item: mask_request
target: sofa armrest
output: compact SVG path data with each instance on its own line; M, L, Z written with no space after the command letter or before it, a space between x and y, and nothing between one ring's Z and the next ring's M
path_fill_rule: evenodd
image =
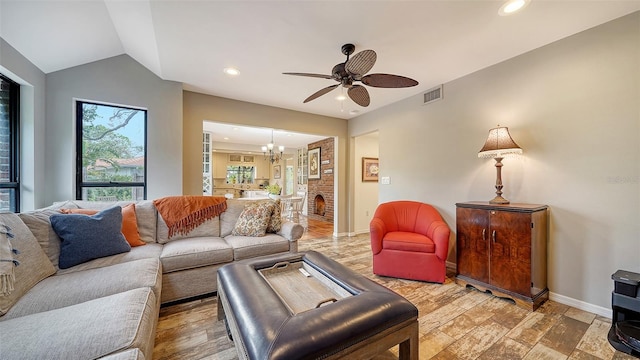
M292 242L299 240L302 236L304 232L304 227L300 224L289 221L282 222L281 230L277 234L281 235L288 240Z

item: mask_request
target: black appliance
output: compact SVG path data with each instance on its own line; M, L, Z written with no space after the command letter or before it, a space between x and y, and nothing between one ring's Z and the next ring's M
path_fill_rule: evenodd
M612 294L612 308L613 312L611 329L608 334L608 339L611 345L616 349L627 354L640 358L640 274L622 270L619 270L611 276L614 281L614 290Z

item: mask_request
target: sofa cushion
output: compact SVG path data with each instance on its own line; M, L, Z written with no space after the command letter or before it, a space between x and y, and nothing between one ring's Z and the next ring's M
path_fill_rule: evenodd
M234 253L234 260L238 260L260 256L285 252L289 251L289 241L279 235L273 234L267 234L261 237L239 236L235 236L231 235L224 238L226 242L233 247Z
M157 211L152 200L144 200L135 202L135 208L138 230L141 240L147 243L155 243L156 241ZM131 201L103 202L77 200L69 202L78 208L82 208L98 210L103 210L116 205L124 207L132 203Z
M138 227L138 229L141 239L147 243L156 243L157 229L157 219L158 217L157 210L154 205L152 200L144 200L136 203L136 212Z
M67 269L60 269L57 271L57 275L65 274L80 271L114 265L125 262L151 258L157 260L162 252L163 246L156 243L147 243L146 246L135 247L131 248L131 251L118 254L106 257L98 258L72 267Z
M231 235L246 236L255 236L257 237L264 236L274 210L274 203L266 203L255 203L247 204L240 215L232 232Z
M435 244L431 239L424 235L412 232L395 231L384 234L383 243L382 245L383 249L405 251L431 253L435 253Z
M221 238L215 237L197 237L177 240L169 242L164 245L160 259L162 261L163 269L165 273L205 266L225 263L233 261L233 250L231 246Z
M145 245L146 243L141 240L137 224L136 212L134 203L131 203L122 207L122 226L121 230L127 241L132 247ZM82 208L74 209L66 209L64 208L59 211L64 214L75 214L94 215L99 212L99 210L93 209L86 209Z
M59 210L62 208L78 208L73 202L61 202L45 208L18 214L20 218L27 226L33 234L49 259L54 266L57 267L59 259L61 240L50 225L50 216L54 214L59 214Z
M207 220L186 234L176 233L170 239L168 234L169 230L164 220L161 216L157 216L157 241L162 244L166 244L168 242L187 238L200 237L217 237L220 233L220 221L219 216Z
M104 360L145 360L144 354L138 349L134 348L135 349L131 349L102 357L99 359Z
M220 216L220 236L224 238L225 237L231 234L239 217L248 201L246 200L231 199L227 199L227 208Z
M157 300L152 290L146 287L131 290L66 307L7 320L0 322L0 331L2 335L2 356L3 360L24 359L93 359L131 348L142 348L146 357L151 358L151 350L147 350L153 342L155 324L157 323L158 311Z
M8 226L13 237L8 239L12 248L19 252L12 257L20 263L14 269L14 288L10 295L6 296L0 296L0 315L4 314L26 293L39 282L44 279L55 273L56 269L49 260L30 230L16 214L12 213L0 213L0 227Z
M266 231L268 233L276 233L280 231L282 226L282 222L281 203L280 199L276 199L278 200L273 201L274 205L273 213L272 214L268 225Z
M147 287L151 288L158 299L161 295L162 277L161 262L157 259L143 259L105 267L60 275L51 276L38 283L28 292L4 315L3 320L10 319L69 306L138 288Z
M275 201L271 199L250 200L227 199L227 209L220 216L220 236L224 238L232 233L239 218L244 209L247 205L266 202L267 203L272 203L277 206L277 210L275 207L266 232L272 233L271 232L277 233L280 229L282 223L279 203L279 200Z
M122 211L120 206L111 207L91 216L76 214L55 214L50 217L51 224L54 230L62 240L59 261L59 268L64 269L94 259L129 251L131 247L125 239L121 231L122 221Z

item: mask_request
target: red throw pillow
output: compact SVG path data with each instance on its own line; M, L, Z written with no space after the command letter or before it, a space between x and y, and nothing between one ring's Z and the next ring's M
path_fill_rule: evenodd
M132 203L123 207L122 208L122 226L121 230L127 241L131 247L146 245L146 243L141 240L138 230L135 209L135 204ZM98 210L88 209L60 209L60 212L64 214L76 214L93 215L99 212Z

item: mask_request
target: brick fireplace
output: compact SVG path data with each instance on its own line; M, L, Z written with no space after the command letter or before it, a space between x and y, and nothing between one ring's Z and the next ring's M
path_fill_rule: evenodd
M334 217L334 158L334 138L328 138L314 143L308 144L308 151L320 147L320 157L321 161L320 170L320 179L308 179L308 217L314 219L333 223Z

